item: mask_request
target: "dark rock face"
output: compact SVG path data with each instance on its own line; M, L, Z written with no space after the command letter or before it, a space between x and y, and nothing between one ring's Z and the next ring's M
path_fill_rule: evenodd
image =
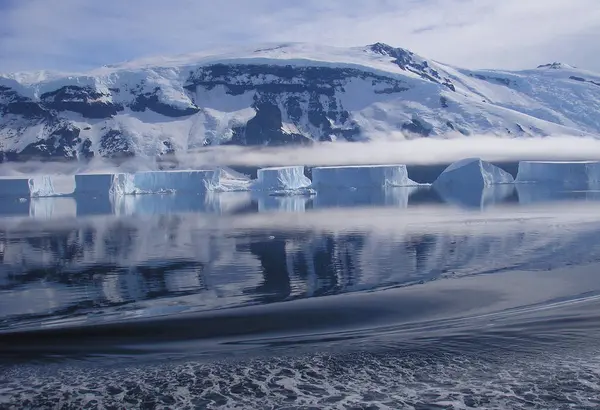
M426 61L419 62L415 58L414 53L401 48L395 48L383 43L376 43L368 46L368 49L373 52L391 57L394 59L394 63L404 70L412 72L419 75L422 78L445 86L451 90L456 91L455 86L449 78L442 78L437 70L430 67Z
M509 79L500 77L494 77L486 76L479 74L468 73L470 77L472 77L485 81L494 83L498 83L505 86L510 86L514 83Z
M258 114L244 126L236 129L230 144L257 145L270 145L296 143L307 143L312 140L301 134L283 131L283 117L282 108L294 125L301 127L302 116L306 113L310 126L318 133L312 135L313 139L324 141L340 138L352 141L359 138L360 130L357 125L350 120L350 113L341 106L336 93L345 91L345 87L353 78L368 81L372 86L377 87L375 92L385 94L400 93L408 90L407 85L399 80L351 68L306 67L251 65L232 65L217 64L201 68L191 73L186 85L187 89L193 92L199 87L211 90L217 86L223 86L228 94L236 96L251 91L256 92L255 102L252 106ZM203 105L200 100L197 105Z
M90 87L65 86L54 91L45 93L40 96L40 100L44 106L50 109L58 111L71 111L79 113L88 118L104 118L113 116L124 109L122 105L104 101L99 99L106 97L111 97L111 95L107 95L99 92Z
M102 136L100 141L99 154L104 157L113 158L122 158L133 157L135 154L128 139L118 130L110 130Z
M126 158L135 155L137 144L128 133L127 126L103 122L126 110L136 112L151 111L173 119L209 111L198 91L209 91L221 86L229 96L239 96L250 91L254 97L249 106L257 113L245 123L227 123L225 132L233 136L227 144L254 145L308 144L314 141L328 141L339 140L356 141L362 139L361 130L350 111L360 110L360 96L349 102L342 97L349 87L366 87L383 99L393 99L414 87L413 83L391 76L351 67L304 66L253 64L214 64L198 68L188 73L183 85L183 99L189 99L189 105L171 105L163 99L161 86L148 87L147 80L141 79L137 84L124 82L118 87L98 89L94 86L66 85L35 97L20 95L19 86L8 81L0 87L0 116L11 116L4 124L10 138L16 138L30 126L43 126L44 139L29 143L21 152L13 152L3 148L0 140L0 162L33 158L89 159L97 155L112 158ZM402 69L417 74L423 79L455 90L451 80L444 77L427 63L408 51L376 42L369 50L392 58L393 63ZM158 135L155 150L157 155L175 153L176 145L171 135ZM223 127L214 129L189 145L212 145L215 140L222 141ZM425 123L414 120L401 125L400 129L426 136L432 132ZM73 122L67 112L74 112L83 116L83 121ZM448 107L448 98L440 97L441 107ZM100 135L99 140L89 140L94 135ZM354 104L350 108L343 104Z
M156 87L153 92L149 92L138 94L134 102L129 107L134 111L143 111L147 109L169 117L179 117L193 115L200 111L200 108L195 105L182 109L164 103L160 101L157 95L160 88Z

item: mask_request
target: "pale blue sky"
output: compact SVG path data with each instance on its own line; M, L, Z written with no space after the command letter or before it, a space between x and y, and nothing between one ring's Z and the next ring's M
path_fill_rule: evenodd
M58 70L86 70L102 65L148 56L186 53L229 45L287 41L303 41L344 46L364 45L378 41L409 49L427 58L470 68L527 68L551 61L559 61L600 72L600 0L252 0L0 0L0 71L49 69Z

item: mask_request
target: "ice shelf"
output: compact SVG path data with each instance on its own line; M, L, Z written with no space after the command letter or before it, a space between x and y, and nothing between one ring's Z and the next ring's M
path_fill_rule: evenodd
M512 175L498 167L478 158L468 158L456 162L447 167L437 179L432 183L433 187L439 190L442 187L448 188L462 187L481 190L483 188L501 184L509 184L514 182Z
M548 184L565 187L582 188L596 187L600 185L600 162L594 161L560 162L556 161L520 161L516 181L517 183L533 183Z
M356 166L336 166L316 167L312 169L312 173L313 187L318 190L324 188L364 188L413 186L418 184L409 179L407 170L405 165L358 165Z
M280 194L284 195L290 193L310 194L314 192L310 188L311 184L311 180L304 175L304 166L289 166L285 167L272 167L259 169L257 173L257 179L251 185L252 191L259 191L268 192L272 194Z

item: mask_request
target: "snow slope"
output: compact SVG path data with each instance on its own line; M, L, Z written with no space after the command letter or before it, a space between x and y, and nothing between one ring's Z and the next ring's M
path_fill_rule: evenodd
M355 141L382 138L402 139L456 133L464 135L485 134L519 137L557 135L600 136L600 75L560 64L551 64L520 72L464 70L427 60L409 51L380 43L363 47L343 48L294 43L218 54L202 53L166 58L147 59L99 68L88 73L17 73L0 75L0 160L22 160L34 157L71 158L153 156L186 151L217 144L268 145L343 140Z

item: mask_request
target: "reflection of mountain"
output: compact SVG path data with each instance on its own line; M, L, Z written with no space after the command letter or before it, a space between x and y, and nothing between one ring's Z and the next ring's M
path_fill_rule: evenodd
M161 215L107 216L59 220L28 220L0 219L0 311L5 318L37 318L52 315L56 318L91 321L114 315L137 316L184 309L207 309L250 303L264 303L407 284L451 276L475 274L509 268L543 269L574 263L600 260L600 226L594 206L585 203L569 203L569 213L562 207L509 206L482 214L464 212L441 206L409 208L316 209L303 213L247 213L226 215L199 213Z

